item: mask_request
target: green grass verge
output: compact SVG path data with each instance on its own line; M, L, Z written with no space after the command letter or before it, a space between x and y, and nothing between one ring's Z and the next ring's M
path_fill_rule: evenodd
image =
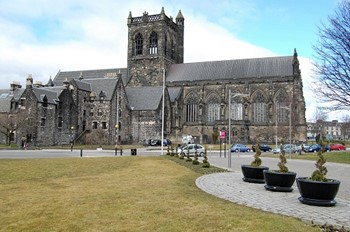
M305 224L298 219L265 212L239 205L217 198L202 191L196 187L195 180L201 175L201 171L186 167L175 158L163 157L132 157L43 159L17 160L0 160L0 231L152 231L308 231L308 232L320 230ZM203 172L216 172L221 170L208 168Z

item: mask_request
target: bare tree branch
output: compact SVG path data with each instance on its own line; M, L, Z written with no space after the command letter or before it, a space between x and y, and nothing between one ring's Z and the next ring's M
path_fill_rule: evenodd
M319 28L319 39L318 44L314 46L314 50L316 53L316 62L314 65L314 70L317 75L318 82L315 89L320 98L325 101L333 104L338 109L343 109L350 106L350 0L344 0L339 5L333 16L329 16L328 19L329 25L322 24Z

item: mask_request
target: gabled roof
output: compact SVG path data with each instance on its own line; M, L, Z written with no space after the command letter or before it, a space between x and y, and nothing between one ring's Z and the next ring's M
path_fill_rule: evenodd
M128 82L127 68L113 68L111 69L106 69L90 70L70 71L59 71L55 77L53 81L55 85L63 85L63 83L66 79L69 81L73 79L82 81L87 79L106 78L117 78L116 75L120 73L122 77L124 84Z
M161 101L162 95L162 90L163 90L162 86L147 86L143 87L127 87L126 89L126 93L129 103L129 107L133 110L155 110L158 108Z
M87 81L81 80L74 80L77 85L78 89L88 91L88 92L92 91L92 89L91 84L86 82Z
M170 96L170 101L173 102L179 98L181 94L182 90L182 88L180 87L168 87L167 90L168 88L169 98Z
M194 81L207 80L223 80L232 79L251 78L274 77L293 76L293 56L287 56L283 57L271 57L265 58L243 59L235 60L215 61L192 63L172 64L168 72L167 82Z
M18 88L14 90L8 89L0 89L0 113L6 113L10 112L11 102L12 99L17 100L21 97L25 89L19 88Z
M96 93L96 96L99 96L101 92L104 94L104 99L108 101L109 100L111 100L114 92L116 88L119 78L98 78L94 79L84 79L80 81L82 83L89 84L91 88L91 92L92 91Z
M33 87L32 90L36 97L38 101L39 102L43 102L45 96L46 96L48 105L49 104L57 104L58 99L59 101L59 96L63 90L65 88L61 87L41 87L37 88Z

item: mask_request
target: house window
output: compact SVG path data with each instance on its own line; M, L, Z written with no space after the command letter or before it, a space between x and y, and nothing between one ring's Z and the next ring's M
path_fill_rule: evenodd
M141 55L144 53L142 52L143 46L143 39L141 34L139 33L138 33L135 38L135 55Z
M97 129L97 122L93 122L92 129Z
M107 129L107 123L106 122L102 122L102 129Z
M149 53L152 54L157 54L158 43L157 38L157 33L153 32L152 32L150 36L149 47Z
M89 116L93 116L94 114L94 109L92 108L90 108L90 111Z
M41 124L40 124L43 128L46 124L46 118L41 118Z
M62 128L63 124L63 120L62 116L59 116L58 119L58 128Z
M98 113L97 114L98 116L102 116L103 114L103 110L102 109L98 109Z

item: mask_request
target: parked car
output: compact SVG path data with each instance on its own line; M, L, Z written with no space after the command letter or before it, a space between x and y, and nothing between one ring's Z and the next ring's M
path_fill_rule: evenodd
M199 144L183 144L183 145L179 147L177 151L179 155L180 154L187 155L188 152L191 155L189 156L194 156L195 152L197 151L198 156L203 156L205 151L205 149L203 145Z
M153 141L152 139L150 145L153 146L161 146L161 140L155 139Z
M302 147L303 151L307 152L307 149L312 145L310 144L302 144Z
M280 147L275 147L273 150L273 154L279 154L281 152Z
M286 154L295 153L298 151L297 146L293 144L285 144L284 147L283 147Z
M330 150L346 150L346 146L345 146L342 144L333 144L330 146Z
M307 152L318 152L321 148L322 147L318 144L314 144L310 146L306 151ZM330 151L330 147L331 146L327 145L324 147L325 151Z
M143 146L151 146L151 139L145 139L143 142Z
M318 152L321 148L322 147L318 144L314 144L310 146L306 151L307 152Z
M250 152L251 150L250 148L245 145L241 144L235 144L231 146L230 151L233 152Z
M272 151L272 148L269 146L265 144L260 144L260 150L266 152L268 152ZM252 147L252 151L255 152L256 150L256 144L253 144Z
M165 146L169 146L173 143L168 139L164 139L163 141L163 145Z

